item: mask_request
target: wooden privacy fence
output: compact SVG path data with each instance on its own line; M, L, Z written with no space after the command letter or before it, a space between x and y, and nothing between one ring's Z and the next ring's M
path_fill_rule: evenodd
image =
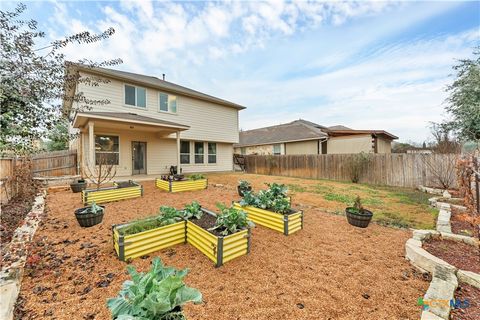
M368 159L360 176L361 183L415 188L419 185L440 187L437 175L442 174L447 177L452 187L456 187L456 181L455 164L457 155L453 154L369 154ZM357 156L350 154L329 154L325 155L251 155L245 156L246 172L250 173L304 178L325 179L347 181L351 181L351 158Z
M77 175L77 155L76 151L70 151L59 151L37 154L32 157L33 163L33 172L35 177L56 177L70 175Z
M77 155L76 151L67 151L60 151L37 154L32 156L32 161L33 177L57 177L75 175L77 174ZM23 161L23 157L14 157L10 158L0 158L0 202L4 203L17 194L17 188L15 176L17 166Z

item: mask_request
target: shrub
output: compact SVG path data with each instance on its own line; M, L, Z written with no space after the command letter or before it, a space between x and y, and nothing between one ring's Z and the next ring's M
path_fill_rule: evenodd
M187 269L181 270L177 270L171 267L164 267L160 259L157 257L153 259L151 268L148 273L139 273L132 265L126 266L132 280L128 280L124 282L121 290L116 298L111 298L107 300L107 305L110 310L112 315L112 319L125 320L129 319L150 320L185 319L181 307L188 302L192 302L198 304L202 302L202 294L196 289L188 287L184 284L183 279L189 273Z
M242 190L247 190L251 188L251 184L248 181L244 180L240 180L239 183L239 188Z
M350 174L351 181L354 183L358 183L368 164L370 160L370 154L362 152L357 154L352 155L349 159L346 164Z

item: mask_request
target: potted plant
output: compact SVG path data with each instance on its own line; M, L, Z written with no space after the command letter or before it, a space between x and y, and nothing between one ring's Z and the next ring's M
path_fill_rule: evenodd
M92 201L91 205L86 207L75 210L75 215L77 220L81 227L90 227L98 224L102 222L104 214L105 208L104 206L100 206L93 202Z
M238 186L237 185L238 194L242 197L243 197L245 192L248 191L252 191L252 187L250 183L248 181L244 180L240 180Z
M173 320L185 320L186 318L182 310L183 305L189 302L196 304L202 303L202 294L196 289L186 286L183 280L188 273L188 269L180 270L170 267L164 266L159 258L154 257L149 273L137 272L132 265L127 266L127 270L132 279L124 282L121 290L116 298L111 298L107 300L107 306L111 312L112 319L132 319Z
M228 208L222 204L216 204L221 211L218 215L203 208L200 210L205 214L197 215L201 218L187 220L187 242L195 247L199 250L215 263L216 267L221 267L224 263L250 252L250 230L253 224L247 220L246 214L243 210L232 207Z
M360 197L357 196L355 201L353 207L346 207L346 213L347 219L350 224L354 226L362 228L366 228L369 224L373 216L373 213L362 206Z
M81 192L81 191L86 189L87 185L87 182L82 178L78 179L77 179L73 182L70 185L72 192L75 193Z

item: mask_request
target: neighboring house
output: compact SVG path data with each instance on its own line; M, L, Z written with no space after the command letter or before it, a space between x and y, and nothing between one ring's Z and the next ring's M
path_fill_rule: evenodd
M371 153L391 153L391 141L399 138L383 130L356 130L343 126L338 126L326 127L301 119L288 123L269 127L250 130L240 132L240 142L236 144L234 152L238 154L280 155L285 154L331 154L358 153L362 152Z
M73 130L80 133L70 148L78 150L80 168L91 167L103 156L117 165L117 176L128 176L138 174L160 174L167 173L172 165L177 166L186 172L232 171L233 144L239 143L239 111L246 107L153 77L104 68L88 68L78 65L71 68L69 72L78 72L80 76L97 77L110 80L97 86L89 86L79 80L74 93L71 89L67 96L82 92L87 99L109 100L109 104L95 105L87 111L77 112L71 125ZM70 99L65 99L64 107L68 108Z

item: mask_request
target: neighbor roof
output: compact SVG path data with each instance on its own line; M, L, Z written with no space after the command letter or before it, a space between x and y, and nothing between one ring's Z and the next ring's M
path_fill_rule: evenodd
M144 116L133 113L111 112L78 112L75 116L73 123L73 127L78 127L89 118L118 121L123 122L144 124L182 129L184 130L190 128L189 126L172 122Z
M246 107L229 101L206 94L201 92L166 81L153 76L149 76L140 74L117 70L99 67L94 68L78 64L74 64L74 67L82 71L99 75L109 76L110 77L132 82L138 84L163 90L181 95L187 96L214 103L238 109L245 109Z
M327 128L330 130L354 130L350 128L342 125L334 125L336 126L331 126Z
M240 132L239 139L239 143L234 146L238 147L286 142L314 140L315 139L326 138L327 134L320 129L306 123L308 123L319 126L310 122L302 120L297 120L290 123L273 126Z

